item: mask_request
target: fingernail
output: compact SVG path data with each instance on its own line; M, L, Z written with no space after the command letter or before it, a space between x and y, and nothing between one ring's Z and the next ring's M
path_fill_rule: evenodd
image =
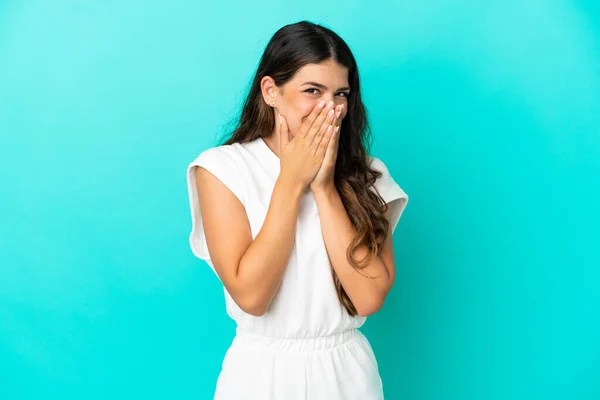
M282 123L282 118L280 113L278 113L278 116L280 124Z
M323 100L318 104L318 108L321 109L324 107L325 103L325 101Z

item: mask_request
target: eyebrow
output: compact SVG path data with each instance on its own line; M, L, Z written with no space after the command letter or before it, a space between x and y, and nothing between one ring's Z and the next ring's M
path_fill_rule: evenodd
M327 90L328 88L324 85L311 81L309 81L304 83L300 86L307 85L312 85L317 87L321 89ZM342 87L344 88L340 88L337 90L350 90L350 87Z

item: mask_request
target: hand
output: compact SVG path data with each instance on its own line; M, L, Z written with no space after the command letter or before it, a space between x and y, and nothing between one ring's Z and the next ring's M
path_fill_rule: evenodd
M344 106L343 104L336 108L335 121L333 125L334 129L332 137L328 145L321 167L313 180L310 184L310 188L313 192L316 190L325 189L329 187L334 187L334 174L338 151L339 139L341 124L341 116Z
M335 113L332 101L328 105L323 102L315 106L309 115L303 122L298 132L290 142L289 127L284 116L280 114L280 155L281 175L299 184L304 189L314 178L320 168L332 136Z

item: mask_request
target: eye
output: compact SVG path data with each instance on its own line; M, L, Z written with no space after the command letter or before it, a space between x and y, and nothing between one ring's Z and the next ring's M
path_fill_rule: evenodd
M310 91L319 91L319 89L315 88L310 88L306 90L303 92L307 92L311 94L315 94L316 93ZM348 97L349 93L347 92L339 92L338 95L344 95L341 97Z

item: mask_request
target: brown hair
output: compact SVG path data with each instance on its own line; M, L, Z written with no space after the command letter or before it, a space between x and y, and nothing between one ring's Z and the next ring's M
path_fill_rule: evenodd
M275 120L272 109L262 99L260 83L264 76L271 76L279 88L289 81L300 68L309 63L319 63L332 59L349 69L349 84L351 89L348 98L347 113L340 130L339 146L334 177L335 184L350 219L357 232L347 251L347 258L352 267L359 270L367 266L374 256L380 254L390 225L384 215L388 206L378 192L370 190L381 173L369 166L367 147L370 147L371 133L366 114L366 110L361 99L359 75L355 59L346 43L330 29L307 21L301 21L283 27L276 32L269 42L262 56L248 94L245 99L237 125L232 134L222 145L247 142L272 132L275 127ZM358 315L357 311L343 287L335 271L331 268L332 275L339 299L351 316ZM354 249L365 244L369 250L368 256L360 261L353 258Z

